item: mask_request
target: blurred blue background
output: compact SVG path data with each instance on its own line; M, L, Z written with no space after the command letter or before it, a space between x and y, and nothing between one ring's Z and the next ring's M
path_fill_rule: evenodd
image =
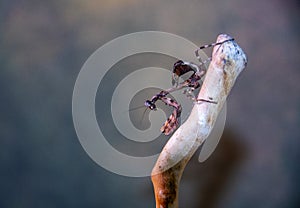
M213 42L219 33L227 33L233 36L248 55L248 65L237 81L227 103L227 120L224 135L214 154L204 163L197 163L197 153L187 166L182 179L180 193L180 207L196 208L201 207L258 207L295 208L300 206L299 192L300 102L300 93L299 12L300 6L299 1L268 0L184 1L175 0L159 1L115 0L107 1L85 0L55 0L51 1L21 0L2 0L0 4L0 165L0 208L27 207L59 208L64 207L131 207L155 207L152 185L149 177L141 178L129 178L113 174L100 167L91 160L80 145L73 126L71 110L72 93L76 78L84 62L98 47L119 36L129 33L147 30L155 30L173 33L184 37L199 45Z

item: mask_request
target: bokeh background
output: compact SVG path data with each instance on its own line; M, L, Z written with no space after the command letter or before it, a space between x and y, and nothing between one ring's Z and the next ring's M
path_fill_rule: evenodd
M155 207L152 185L149 177L141 178L129 178L110 173L93 162L84 151L77 138L72 122L71 105L73 87L77 76L84 62L98 47L119 36L129 33L147 30L155 30L173 33L184 37L199 45L214 41L218 33L228 33L234 37L248 55L249 62L246 70L241 74L227 102L227 120L224 134L214 154L204 163L198 163L196 154L187 167L182 179L180 191L180 207L196 208L201 207L246 207L295 208L300 206L299 192L300 124L300 86L299 19L300 3L295 0L218 0L186 1L172 0L162 1L114 0L106 1L88 0L84 1L69 0L38 1L34 0L1 0L0 5L0 166L0 208L27 207L85 207L89 208L100 207Z

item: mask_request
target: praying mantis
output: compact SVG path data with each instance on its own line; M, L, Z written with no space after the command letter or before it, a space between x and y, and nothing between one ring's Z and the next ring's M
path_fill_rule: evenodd
M200 50L222 44L229 41L233 41L235 39L231 38L224 41L220 42L213 43L201 46L195 52L195 54L200 63L201 64L196 64L191 62L180 60L176 61L173 66L173 72L172 79L174 84L171 88L161 91L152 97L151 100L146 100L144 105L151 110L156 110L157 108L155 103L159 100L166 104L166 105L170 106L174 108L172 113L169 117L165 122L161 128L160 131L166 135L171 134L180 124L180 119L182 108L180 104L174 99L167 97L170 93L179 90L184 89L183 93L187 95L187 97L191 99L197 103L203 102L207 102L213 104L217 104L216 101L211 100L211 98L207 99L197 99L193 94L194 90L201 87L200 80L205 76L206 72L205 63L211 59L202 61L199 55ZM189 72L193 72L191 76L183 82L179 83L179 77Z

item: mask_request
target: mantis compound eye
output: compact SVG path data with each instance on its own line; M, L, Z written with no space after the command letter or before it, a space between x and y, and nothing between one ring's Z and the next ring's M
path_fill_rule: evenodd
M146 100L144 104L145 106L151 110L156 110L156 106L152 101L148 100Z

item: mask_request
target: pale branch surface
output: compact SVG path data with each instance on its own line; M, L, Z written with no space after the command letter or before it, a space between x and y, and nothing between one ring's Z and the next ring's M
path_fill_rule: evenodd
M212 130L218 115L222 108L231 89L240 73L245 67L247 63L247 59L245 54L235 41L227 41L220 45L216 45L213 49L212 60L207 71L203 84L198 96L198 99L203 99L216 101L218 104L214 104L207 102L200 102L195 104L188 119L181 125L169 140L163 149L152 171L152 180L154 188L156 203L156 208L178 208L178 198L179 184L182 174L187 163L198 148L206 139ZM216 43L221 42L232 38L224 33L218 36Z

